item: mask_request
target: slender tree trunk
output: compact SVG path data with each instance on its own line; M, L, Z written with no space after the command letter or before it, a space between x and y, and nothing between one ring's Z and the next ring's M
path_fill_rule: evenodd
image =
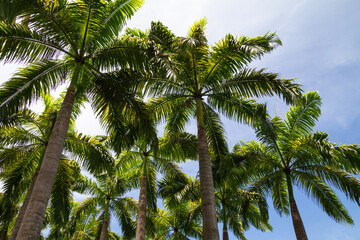
M291 212L292 220L295 233L297 240L308 240L304 225L299 212L294 198L292 184L290 176L290 173L284 173L286 174L287 184L288 189L289 197Z
M145 175L145 173L143 173L143 175L141 178L141 183L139 199L138 211L137 222L136 236L136 240L145 240L146 226L146 214L147 208L146 204L147 194L147 179Z
M101 231L101 234L99 240L106 240L107 236L108 227L109 225L109 221L106 219L104 219Z
M17 236L16 240L38 240L42 229L44 217L52 189L60 159L64 145L66 136L68 129L76 90L71 84L68 89L51 134L44 156L42 164L31 195L28 206L26 211ZM74 75L79 73L79 67L75 67Z
M306 233L301 217L296 204L294 201L294 203L290 203L292 220L293 221L293 225L295 232L297 240L306 240L308 239Z
M34 175L29 189L27 193L24 201L22 205L19 213L13 228L10 235L9 240L15 240L16 238L25 214L27 207L29 203L32 192L38 175L38 171L36 171Z
M226 206L225 202L223 202L222 207L223 215L222 213L223 217L223 240L229 240L228 232L227 221L228 221L227 218Z
M223 240L229 240L228 231L227 229L223 229Z
M7 226L5 227L4 228L4 229L1 234L0 240L6 240L7 238L7 233L8 231L7 230L8 226Z
M200 183L200 188L202 208L203 226L203 240L219 240L219 234L218 230L215 203L215 193L210 156L207 140L205 126L203 121L202 104L201 99L197 97L196 101L197 105L197 114L198 136L198 145L199 161Z

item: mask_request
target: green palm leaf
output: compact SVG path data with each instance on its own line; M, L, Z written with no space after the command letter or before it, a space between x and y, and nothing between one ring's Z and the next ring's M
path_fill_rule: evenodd
M335 193L319 178L315 176L305 172L298 171L294 171L294 177L298 180L299 186L303 188L304 191L314 198L314 199L322 208L328 215L338 222L342 222L350 224L353 224L353 220L349 215L345 208L337 197Z
M13 76L11 80L4 83L1 88L0 103L0 111L5 111L4 108L18 109L28 104L33 100L39 98L43 94L49 93L50 90L63 83L66 79L70 61L55 61L51 60L47 61L44 60L31 64L27 67L20 70Z

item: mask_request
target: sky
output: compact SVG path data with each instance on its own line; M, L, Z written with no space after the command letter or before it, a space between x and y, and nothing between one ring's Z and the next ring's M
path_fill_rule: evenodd
M296 78L296 82L301 83L304 91L318 91L323 101L322 114L315 129L328 133L331 141L341 144L360 144L360 110L358 106L360 99L360 79L360 30L359 26L360 18L360 0L254 0L250 1L240 0L225 0L221 1L209 0L146 0L144 5L129 22L128 27L136 27L144 30L149 28L151 21L160 21L171 29L176 35L184 36L193 22L205 17L209 20L206 31L209 43L213 44L229 33L236 36L245 35L249 37L255 37L269 32L276 32L284 44L251 65L254 67L265 68L271 72L279 73L282 78ZM355 226L339 224L327 216L311 199L307 198L304 192L296 190L295 196L309 239L346 240L355 240L360 238L360 208L343 197L340 197L355 221ZM290 240L295 238L290 217L284 216L280 217L273 209L269 198L270 212L270 222L274 228L272 232L265 233L252 229L245 234L249 240ZM230 147L240 141L256 140L253 130L248 127L240 125L230 120L224 119L228 142ZM78 129L86 134L97 134L102 133L98 123L87 108L77 121ZM260 101L267 102L272 109L270 115L280 114L282 117L288 108L279 98L268 98ZM0 65L0 82L6 81L17 66L11 65ZM197 162L192 162L182 167L184 171L192 174L196 173ZM194 128L191 124L188 129L194 133Z

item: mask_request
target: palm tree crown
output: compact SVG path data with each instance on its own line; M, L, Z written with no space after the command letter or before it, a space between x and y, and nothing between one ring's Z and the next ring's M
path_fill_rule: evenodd
M165 27L160 23L153 23L148 36L152 40L159 44L168 57L160 59L154 73L157 75L146 83L146 92L155 97L151 102L160 119L167 119L166 130L170 132L183 130L185 124L193 117L197 119L198 135L199 163L204 220L204 239L218 239L218 234L215 207L215 199L208 143L215 152L225 152L227 148L222 132L223 132L219 112L226 116L241 122L250 122L256 112L257 106L250 97L258 97L277 94L283 97L286 102L294 102L301 92L299 85L290 80L279 79L277 75L260 70L246 68L247 64L253 60L272 50L281 43L275 34L268 33L261 37L253 38L242 37L236 38L229 34L213 46L209 46L205 34L206 18L194 23L186 37L176 37Z
M294 185L299 187L315 200L329 216L339 222L354 223L351 218L328 183L340 189L351 199L358 202L360 181L345 170L346 164L343 152L348 150L349 146L343 145L339 146L329 141L326 133L317 132L311 133L320 114L321 99L317 92L308 92L300 103L290 108L286 115L286 121L277 116L271 119L267 116L263 117L255 127L257 136L262 143L252 141L242 146L238 145L236 151L252 161L255 173L259 177L253 185L253 189L264 194L271 194L275 208L281 213L289 214L289 205L291 209L291 214L297 239L308 239L296 204L293 189Z

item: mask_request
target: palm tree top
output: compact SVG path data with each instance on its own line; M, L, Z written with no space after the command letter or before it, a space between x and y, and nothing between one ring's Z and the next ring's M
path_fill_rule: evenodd
M307 92L298 104L292 106L286 114L286 119L282 120L279 116L271 118L267 115L263 116L255 126L256 134L261 143L252 141L235 147L235 151L253 163L254 174L258 177L253 184L253 189L265 195L271 193L275 209L282 213L289 213L288 205L295 202L292 185L300 187L331 217L336 221L352 224L353 221L333 190L330 186L336 187L352 200L358 203L360 181L347 171L356 172L357 168L353 162L354 158L359 152L353 146L341 145L329 141L328 134L321 132L313 132L316 122L320 116L321 98L317 92Z
M163 83L171 86L167 88L165 93L180 92L185 96L200 98L217 94L225 94L225 90L232 89L237 91L238 95L246 97L267 95L271 94L270 90L271 82L256 87L256 85L254 79L261 77L265 80L273 80L277 79L277 74L265 74L264 70L246 69L246 65L255 59L260 57L264 54L269 52L281 44L281 42L275 33L266 33L265 35L254 38L249 38L245 36L237 37L228 34L213 46L209 45L205 35L206 17L193 24L190 28L186 37L177 37L166 27L159 22L153 22L148 35L149 38L162 46L165 53L170 53L170 65L164 73ZM292 84L292 80L286 81L283 78L282 81L292 87L292 92L285 99L290 101L290 95L299 94L299 84ZM244 87L240 87L239 78L244 76L248 77L241 82ZM146 34L133 31L132 33L139 36L143 36ZM246 85L255 85L250 89L244 89ZM164 89L157 87L158 91L164 91Z
M133 37L126 36L122 37L117 37L128 19L143 5L143 0L87 1L69 1L65 0L51 1L41 1L31 0L26 3L26 17L19 23L9 24L4 22L0 22L0 45L2 49L0 56L0 61L6 62L13 62L28 63L29 65L17 71L10 80L1 85L0 110L9 115L14 112L10 109L18 109L29 104L35 99L39 98L42 93L46 93L69 80L71 81L73 87L84 93L88 90L92 79L102 71L120 67L129 68L140 67L145 58L144 43ZM72 73L75 77L71 77Z

